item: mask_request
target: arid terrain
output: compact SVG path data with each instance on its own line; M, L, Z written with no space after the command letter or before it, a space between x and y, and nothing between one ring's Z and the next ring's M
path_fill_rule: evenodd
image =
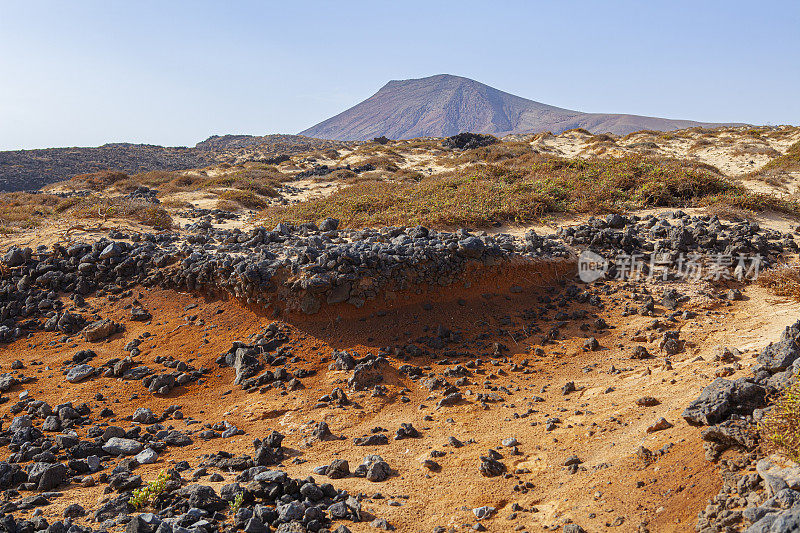
M562 133L338 142L239 137L212 138L192 150L226 153L186 169L91 169L32 192L0 195L2 285L0 289L0 490L0 527L9 532L120 531L147 533L374 531L624 531L653 532L790 531L800 518L800 466L791 461L791 445L775 438L774 417L800 366L800 274L798 263L800 128L787 126L641 131L622 136L573 129ZM577 275L584 251L608 260L606 275L588 282Z

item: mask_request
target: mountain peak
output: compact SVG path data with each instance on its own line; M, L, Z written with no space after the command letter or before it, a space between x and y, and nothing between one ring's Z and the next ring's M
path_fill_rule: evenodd
M302 132L305 136L341 140L366 140L381 136L396 139L420 137L444 137L463 132L484 133L499 135L548 131L559 133L568 129L580 127L594 133L624 134L643 129L666 131L696 126L716 126L712 124L632 115L585 113L556 107L520 97L494 88L472 79L450 74L438 74L421 78L389 81L372 96L351 108Z

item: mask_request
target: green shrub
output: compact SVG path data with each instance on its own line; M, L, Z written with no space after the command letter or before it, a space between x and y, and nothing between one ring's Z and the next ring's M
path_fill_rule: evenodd
M157 479L147 483L144 487L134 490L129 502L130 505L137 509L141 508L153 501L156 497L164 492L167 483L169 479L166 473L162 471L159 475Z
M241 507L243 502L244 496L244 492L238 492L235 497L232 506L231 505L232 514L235 515Z

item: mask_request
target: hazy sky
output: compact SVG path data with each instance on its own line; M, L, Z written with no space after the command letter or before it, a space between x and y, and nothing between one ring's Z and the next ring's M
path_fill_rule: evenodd
M215 133L296 133L367 98L388 81L446 73L469 77L519 96L562 107L593 112L619 112L699 120L800 125L800 2L650 2L456 1L281 2L56 1L0 0L0 149L95 145L121 141L189 146Z

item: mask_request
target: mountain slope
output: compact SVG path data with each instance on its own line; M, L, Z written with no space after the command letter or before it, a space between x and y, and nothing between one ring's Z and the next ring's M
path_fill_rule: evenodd
M390 81L375 94L357 105L302 132L301 135L319 138L347 140L365 140L380 136L398 139L429 136L436 137L450 136L461 132L488 133L498 135L547 131L558 133L571 128L584 128L593 133L606 133L624 134L644 129L666 131L697 126L721 126L714 124L622 114L585 113L556 107L519 97L467 78L449 75L437 75L426 78Z

